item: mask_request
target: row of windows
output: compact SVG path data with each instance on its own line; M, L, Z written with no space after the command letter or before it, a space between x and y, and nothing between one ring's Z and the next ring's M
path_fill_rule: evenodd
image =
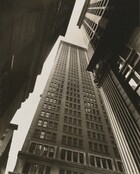
M66 114L77 117L81 117L81 112L69 109L66 109L65 107L65 114Z
M68 78L74 79L78 80L79 78L78 73L74 74L74 73L71 72L73 71L69 71L68 74ZM72 66L71 64L70 66ZM76 68L78 68L77 66Z
M83 91L83 95L90 98L95 98L95 94L91 93L90 93Z
M108 155L108 146L103 144L90 141L87 143L89 144L89 148L90 150L102 153L107 153Z
M68 85L67 90L79 93L79 89L78 88L70 87Z
M91 36L90 36L93 32L92 28L90 28L86 22L87 21L83 21L83 26L86 33L89 38L91 38ZM80 68L84 71L87 69L84 68Z
M74 92L67 91L66 95L67 93L67 95L75 97L79 99L80 97L80 95Z
M58 98L62 98L62 93L60 92L61 93L57 92L52 92L48 91L47 95L53 97Z
M78 88L79 90L79 83L78 85L74 83L68 82L67 85L71 87Z
M84 174L84 173L76 171L68 170L64 169L60 169L59 174Z
M69 123L75 125L81 126L82 125L82 121L79 119L71 117L65 116L64 117L64 121L65 123Z
M86 114L86 119L92 121L97 122L101 122L101 117L93 115Z
M44 157L50 157L54 158L56 149L55 148L54 146L46 145L33 142L30 144L29 151L30 153L43 156Z
M70 96L66 96L66 100L71 101L75 103L80 103L80 100L76 98Z
M88 113L95 114L99 115L99 110L94 109L85 107L85 112Z
M32 163L32 164L28 162L27 161L24 165L23 169L23 173L38 174L50 174L51 172L51 167L49 166L45 166L40 164L34 163ZM108 158L104 158L96 156L91 155L90 158L90 165L96 167L105 169L109 170L113 170L113 164L112 160ZM59 171L59 174L84 174L83 172L73 171L74 170L62 169L62 167ZM82 156L81 154L81 159L79 159L80 157L80 155L74 154L73 158L72 158L74 163L75 162L79 161L80 164L80 161L83 165L82 160ZM123 172L124 170L121 162L120 161L116 161L117 170L120 172ZM67 161L70 161L70 159L69 157ZM67 152L68 156L70 152ZM73 153L72 154L73 156Z
M104 158L96 156L90 155L90 165L101 168L108 169L109 170L113 170L113 164L112 160L108 158Z
M91 84L82 84L83 89L94 90L93 87L93 85Z
M86 92L93 94L94 94L94 89L92 87L91 89L85 88L83 85L83 91Z
M85 160L84 156L85 154L81 152L73 151L65 149L61 149L61 159L67 161L78 163L83 164L85 163Z
M71 108L75 109L80 110L80 105L74 104L76 103L65 102L65 107Z
M50 98L46 97L45 101L52 103L56 103L60 105L61 104L61 100L56 99L52 98Z
M27 161L24 165L22 173L28 174L26 173L35 174L50 174L51 168L52 167L41 165L42 164L32 163L32 164L28 162Z
M81 147L79 148L83 147L83 140L75 137L72 137L64 135L62 137L62 144L64 144L70 146Z
M89 7L102 7L107 5L108 1L109 0L100 0L100 1L90 4Z
M114 170L114 166L115 167L113 163L113 160L109 158L105 158L103 157L90 155L90 165L92 165L92 166L101 168L110 170ZM123 166L121 161L116 160L116 165L117 171L122 172L124 172Z
M87 102L95 102L96 103L95 95L92 95L92 97L90 96L91 97L87 96L84 96L84 101Z
M91 129L95 129L99 131L103 131L103 125L91 122L87 121L86 124L87 124L87 128Z
M49 87L49 91L53 92L57 91L55 92L60 92L61 93L63 89L63 85L58 84L58 87L49 86L51 87Z
M60 106L49 104L44 103L43 106L44 110L45 109L51 110L60 111Z
M58 126L58 123L51 121L43 120L39 119L37 125L40 127L49 128L55 130L57 130Z
M63 80L65 76L66 75L60 74L59 75L57 71L56 73L53 73L53 78L55 78Z
M105 135L106 134L103 134L91 131L87 131L88 137L90 139L95 139L99 140L104 141L106 140Z
M86 11L95 15L102 16L102 15L104 11L104 9L89 9Z
M88 102L86 102L85 100L84 105L90 107L98 108L98 106L99 105L95 104Z
M85 22L89 24L88 25L93 29L91 30L96 30L97 24L96 23L85 16L85 19L83 20L87 21Z
M55 92L56 88L63 88L63 85L60 84L55 82L52 80L50 84L50 87L49 88L53 91L54 90Z
M82 129L80 128L75 127L67 125L63 125L63 132L76 135L82 136Z
M36 129L34 133L34 137L36 138L43 139L55 142L56 140L56 133L48 131L44 131L39 129Z
M54 158L56 153L56 148L54 146L41 144L33 142L30 144L29 151L30 153L41 156L45 157L49 157ZM63 149L65 148L61 149L60 158L63 160L78 163L84 164L85 162L85 154L83 152L68 150L70 149ZM114 170L114 167L113 160L109 158L98 156L93 155L89 155L89 157L90 165L95 167L102 168L110 170ZM124 171L123 168L121 161L116 160L116 165L117 169L119 172L123 172Z
M56 77L52 77L52 82L55 82L62 85L64 84L64 80L58 79Z
M58 120L59 118L59 114L51 112L46 111L48 112L42 111L41 112L41 117L45 117L46 118Z

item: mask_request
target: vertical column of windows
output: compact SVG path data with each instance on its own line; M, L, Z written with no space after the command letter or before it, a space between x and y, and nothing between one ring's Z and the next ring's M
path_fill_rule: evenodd
M81 116L81 110L80 101L79 82L78 65L77 56L77 52L76 48L71 48L70 53L69 66L67 84L66 98L65 107L65 112L63 129L62 144L76 147L81 148L83 147L82 132L81 121L82 123Z
M103 14L108 4L109 0L99 0L101 1L96 1L92 3L90 3L88 7L87 12L98 16L103 16Z
M87 63L85 55L85 53L81 51L79 53L81 70L82 84L83 94L85 109L86 117L87 133L88 137L88 141L89 149L92 151L99 153L104 153L108 154L108 148L106 140L106 138L102 121L101 116L99 112L98 106L96 98L95 93L91 79L90 74L85 71L86 69Z
M48 89L46 93L46 97L44 98L44 102L42 106L42 110L40 114L40 118L38 119L36 124L37 126L37 127L34 133L34 138L38 138L53 142L56 142L57 133L58 129L58 125L60 112L61 106L62 95L64 84L65 73L67 60L66 57L68 53L68 46L64 45L63 44L60 54L59 58L56 65L55 69L53 73L53 76L48 87Z
M91 42L92 45L95 50L99 42L101 36L102 36L104 29L99 25L97 24L100 23L96 21L99 21L103 16L103 15L107 16L108 10L105 9L109 7L108 6L109 0L102 0L98 1L94 1L96 2L91 1L87 9L87 12L83 21L83 25L86 33L89 38L90 38ZM91 15L95 15L96 16L89 17L88 13L89 14ZM97 19L98 17L98 20Z

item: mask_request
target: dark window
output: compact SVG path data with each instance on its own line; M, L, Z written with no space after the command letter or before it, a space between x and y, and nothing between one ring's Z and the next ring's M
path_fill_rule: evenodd
M65 160L66 152L65 148L64 150L63 148L61 151L61 159Z
M79 153L79 161L82 165L84 162L84 155L81 153Z
M96 157L97 167L101 167L100 158L98 157Z
M34 153L36 145L36 143L31 143L29 150L30 153Z
M74 162L78 162L78 153L77 152L73 152L73 160Z
M90 156L90 164L93 166L95 166L95 157L94 156Z
M110 170L114 169L112 167L112 163L110 159L107 159L108 166Z
M72 160L72 152L68 150L67 153L67 160L70 161Z

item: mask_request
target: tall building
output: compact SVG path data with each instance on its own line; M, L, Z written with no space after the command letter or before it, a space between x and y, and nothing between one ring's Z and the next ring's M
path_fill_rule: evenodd
M3 135L3 136L0 140L0 174L5 174L5 171L6 167L9 154L9 152L11 144L14 131L15 130L17 130L18 126L14 124L10 124L9 127L8 127Z
M86 49L66 42L61 41L55 60L55 64L53 68L41 98L33 120L23 146L18 155L18 159L13 173L48 174L114 174L124 173L124 171L120 157L112 131L108 118L108 116L100 93L98 87L94 84L92 73L85 72L88 62L88 58Z
M98 0L91 0L86 2L78 22L79 27L83 28L83 30L88 41L87 43L92 47L92 51L89 64L86 70L93 72L95 77L94 83L95 81L100 88L103 97L107 107L109 114L112 127L120 152L121 157L125 167L128 174L133 174L131 173L140 174L140 105L140 39L139 16L139 3L137 0L131 1L124 1ZM90 48L89 51L90 54Z
M20 107L22 102L24 102L28 97L29 93L33 91L37 75L41 73L42 67L44 62L52 47L57 39L59 35L65 35L66 30L68 25L75 1L76 0L19 0L21 1L13 0L12 1L6 0L1 0L0 3L0 138L1 138L6 129L15 113Z

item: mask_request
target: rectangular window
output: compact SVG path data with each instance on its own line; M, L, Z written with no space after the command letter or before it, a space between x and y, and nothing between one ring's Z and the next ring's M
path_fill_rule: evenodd
M41 131L40 134L40 138L43 139L45 138L45 131Z

